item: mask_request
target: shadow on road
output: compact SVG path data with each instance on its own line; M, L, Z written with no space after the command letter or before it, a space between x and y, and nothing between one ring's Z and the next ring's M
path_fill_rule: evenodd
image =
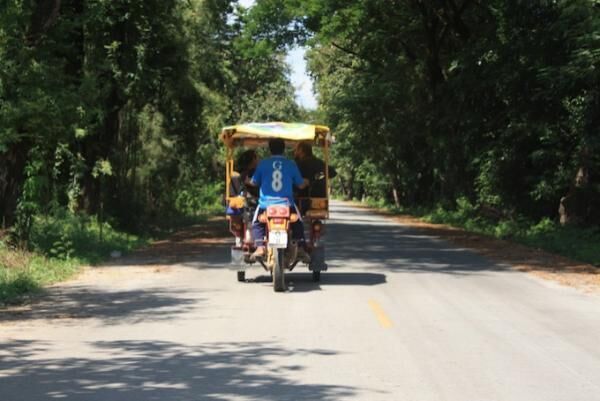
M128 265L143 266L170 265L191 263L192 264L202 261L205 267L216 267L228 263L230 259L230 249L233 239L228 230L228 224L224 217L214 217L205 222L191 226L181 230L165 239L154 242L146 247L137 250L123 258L115 259L101 266L106 267Z
M336 203L332 211L332 219L327 222L325 233L326 259L331 269L323 276L332 277L331 281L323 281L322 284L335 284L336 268L369 269L379 269L397 272L424 273L439 273L457 275L471 275L494 271L509 271L508 267L496 264L468 250L459 248L422 231L404 226L394 221L373 213L368 210ZM223 268L229 264L229 249L232 241L224 220L216 220L194 227L164 242L155 244L149 249L140 251L133 255L134 264L157 263L157 257L162 263L171 264L179 263L192 268ZM369 285L374 281L386 281L363 276L351 279L340 275L339 281L346 280L348 285L359 285L361 281ZM304 283L304 278L298 281Z
M302 400L340 400L355 395L358 390L354 387L304 383L294 380L294 374L305 369L304 365L286 365L287 357L308 357L311 361L318 357L322 364L337 353L328 350L318 349L292 349L281 347L275 344L251 342L243 343L213 343L202 346L188 346L171 342L121 341L95 342L89 344L91 352L103 359L85 357L59 358L44 357L45 344L29 341L14 341L0 344L0 385L4 399L13 401L57 399L79 400L144 401L199 400L214 401L228 399L293 401Z
M336 284L336 279L340 284L355 285L371 285L385 282L385 279L359 276L355 278L339 276L335 272L337 268L366 269L380 269L384 271L415 273L439 273L455 275L470 275L496 271L509 271L510 267L497 264L468 250L457 247L437 238L434 233L428 233L405 226L367 210L334 202L331 218L327 223L325 233L326 259L331 268L322 284ZM167 265L179 264L198 269L223 268L229 266L232 239L225 220L216 218L205 223L191 227L166 240L157 242L150 247L138 251L123 261L115 261L115 264L148 265L162 264ZM299 282L306 282L302 277Z
M162 288L147 288L143 290L113 291L105 291L95 288L80 286L53 289L36 301L27 310L11 309L0 311L0 322L24 319L79 319L92 318L101 319L106 324L138 323L144 321L158 321L174 319L181 314L195 309L202 300L194 293L187 294L179 290L175 291Z
M385 220L375 215L372 222L369 218L352 219L348 213L340 219L340 212L336 211L337 218L330 221L327 225L327 234L332 240L328 242L327 255L328 262L332 268L348 266L363 268L375 268L397 272L426 273L440 273L456 275L470 275L484 272L509 270L508 268L494 263L470 251L456 247L433 236L425 235L421 232L396 223Z

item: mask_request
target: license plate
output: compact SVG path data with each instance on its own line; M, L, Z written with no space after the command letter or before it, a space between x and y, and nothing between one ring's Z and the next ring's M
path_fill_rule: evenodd
M274 231L269 232L269 245L275 248L283 248L287 247L288 235L286 231L278 230Z

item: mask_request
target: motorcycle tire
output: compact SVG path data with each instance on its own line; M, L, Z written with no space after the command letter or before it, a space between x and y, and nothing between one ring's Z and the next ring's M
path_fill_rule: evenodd
M313 282L319 282L320 280L321 272L319 271L313 271L312 274L312 278Z
M273 287L275 292L280 292L285 291L285 279L284 256L284 249L273 249Z

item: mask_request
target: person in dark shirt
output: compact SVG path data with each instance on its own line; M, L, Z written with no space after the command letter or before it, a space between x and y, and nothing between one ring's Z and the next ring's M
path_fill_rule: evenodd
M255 150L251 149L245 151L238 157L236 165L237 167L237 173L234 172L231 178L231 192L232 196L239 196L247 193L256 199L258 196L258 192L256 188L251 186L246 186L245 183L254 173L259 162L258 156Z
M309 187L297 195L300 197L327 197L327 189L325 177L325 163L320 159L313 155L311 143L305 142L301 142L297 144L294 153L294 158L303 177L309 180L310 184ZM337 174L336 170L330 165L328 169L329 179L334 178Z

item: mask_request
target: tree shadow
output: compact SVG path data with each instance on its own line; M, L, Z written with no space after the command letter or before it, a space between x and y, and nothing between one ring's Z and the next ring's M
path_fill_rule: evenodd
M230 255L229 250L234 238L228 230L228 223L224 217L215 217L206 221L182 229L164 239L156 241L145 247L141 248L122 258L115 259L100 265L104 267L130 265L141 266L172 265L186 263L194 263L200 260L206 261L208 265L218 266L228 263Z
M202 300L197 294L191 292L167 290L163 288L147 288L143 290L110 291L84 286L66 286L68 287L53 288L45 294L37 299L26 309L12 309L0 310L0 322L28 319L72 319L76 321L80 319L93 318L101 319L106 324L138 323L144 321L160 321L174 319L183 313L189 312L197 308Z
M380 269L389 271L411 273L439 273L460 276L482 274L499 271L511 271L509 266L497 264L467 249L457 247L443 240L433 232L429 233L420 229L411 228L367 210L341 204L336 204L332 212L331 219L327 221L325 230L326 260L330 267L328 273L323 273L323 277L335 277L336 268ZM229 266L229 250L231 239L226 239L229 234L225 232L220 242L208 245L198 244L195 254L188 254L192 258L187 258L182 264L195 268L221 268ZM369 285L372 280L386 282L380 278L358 277L349 281L347 285L358 285L362 281ZM297 281L304 286L308 282L301 278ZM271 281L261 277L257 281ZM335 283L323 281L323 285ZM345 277L340 276L341 283Z
M326 227L326 235L334 239L335 246L328 246L327 251L327 261L331 267L358 266L388 270L396 272L425 273L439 273L457 275L471 275L497 271L510 271L509 267L494 263L469 250L457 247L432 235L426 235L422 231L410 228L394 222L384 221L378 216L371 222L357 222L349 215L342 218L335 218L329 221Z
M359 208L334 201L331 219L327 221L325 228L326 260L330 267L328 277L338 268L380 269L389 271L411 273L439 273L459 276L482 274L499 271L511 271L509 266L495 263L467 249L457 247L441 239L446 236L442 233L411 228L366 209ZM224 219L216 219L207 223L192 227L146 249L136 252L124 262L134 265L179 264L196 269L213 269L230 268L230 249L232 238ZM358 285L358 279L350 283L350 285ZM370 282L370 278L363 277L364 281Z
M172 342L138 341L102 341L89 344L95 358L86 357L44 358L43 353L46 345L28 341L0 342L0 385L4 399L14 401L47 399L133 401L203 400L213 401L229 399L289 401L308 400L341 400L355 395L359 390L353 387L301 382L294 379L294 374L307 368L299 363L305 357L326 365L335 352L322 349L289 349L270 343L249 342L241 343L212 343L201 346L188 346Z

